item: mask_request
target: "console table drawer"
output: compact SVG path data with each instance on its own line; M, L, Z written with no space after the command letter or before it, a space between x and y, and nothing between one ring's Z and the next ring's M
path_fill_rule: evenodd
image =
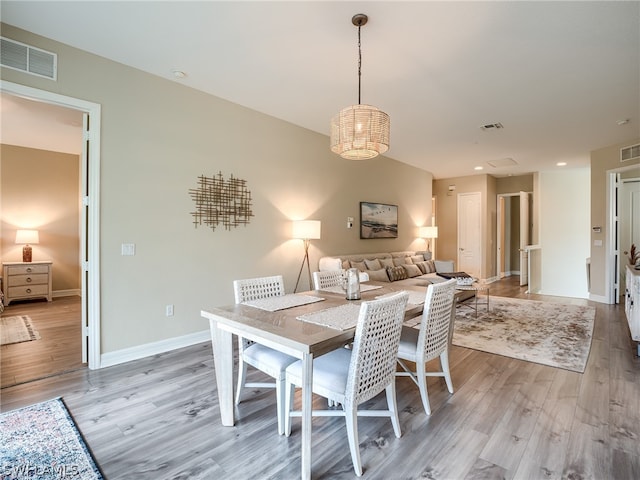
M45 264L46 265L39 265L36 264L32 265L10 265L6 266L6 274L10 276L17 275L45 274L48 274L50 266Z
M49 276L46 272L41 274L21 275L9 275L7 278L7 287L9 288L19 286L37 285L48 284Z
M48 296L49 294L48 284L44 284L42 285L25 286L9 287L8 290L8 298L12 299L12 300L23 297L27 298L41 296Z

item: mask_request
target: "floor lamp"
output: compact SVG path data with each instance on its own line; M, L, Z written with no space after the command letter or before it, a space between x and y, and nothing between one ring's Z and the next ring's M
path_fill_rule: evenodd
M311 239L321 239L321 221L315 220L301 220L299 221L293 221L292 238L298 239L302 239L304 243L304 255L294 290L294 294L297 290L302 272L306 262L310 289L312 288L312 284L308 250Z

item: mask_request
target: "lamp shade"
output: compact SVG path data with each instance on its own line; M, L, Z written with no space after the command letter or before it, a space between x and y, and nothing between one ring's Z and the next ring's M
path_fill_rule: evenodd
M321 239L321 221L315 220L300 220L298 221L293 221L292 230L292 238L299 239Z
M424 226L419 228L419 238L427 239L428 238L437 238L438 236L438 227L436 226Z
M16 237L15 244L39 244L39 234L37 230L16 230Z
M343 109L331 120L331 150L346 159L355 160L369 159L386 152L389 148L390 132L390 119L388 115L374 106L357 104Z

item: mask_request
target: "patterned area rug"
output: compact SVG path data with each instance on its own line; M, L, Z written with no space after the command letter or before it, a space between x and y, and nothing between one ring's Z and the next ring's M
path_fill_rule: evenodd
M490 311L486 313L485 306L478 307L478 319L473 310L462 307L457 308L453 339L455 345L483 351L582 373L585 369L590 350L595 316L595 308L554 303L498 297L490 297Z
M0 416L0 466L0 478L13 480L27 479L50 480L68 478L83 480L99 480L104 479L98 468L62 400L59 398L5 413Z
M30 341L40 339L40 335L34 327L31 318L28 316L10 316L0 318L0 345L5 345Z

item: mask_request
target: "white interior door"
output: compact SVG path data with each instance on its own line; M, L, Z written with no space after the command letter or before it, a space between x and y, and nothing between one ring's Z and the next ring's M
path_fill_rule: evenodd
M528 252L524 248L530 244L530 226L529 209L530 195L526 192L520 192L520 243L519 247L520 255L520 286L528 285L528 274L529 276L528 267Z
M636 247L636 251L640 251L640 179L635 179L631 180L623 179L621 184L620 193L619 211L620 239L620 251L622 252L620 273L620 291L622 294L625 290L625 271L624 267L629 261L629 252L633 243Z
M458 247L457 270L466 272L473 277L481 278L482 241L481 232L482 211L481 206L481 192L474 192L472 193L464 193L458 194Z

